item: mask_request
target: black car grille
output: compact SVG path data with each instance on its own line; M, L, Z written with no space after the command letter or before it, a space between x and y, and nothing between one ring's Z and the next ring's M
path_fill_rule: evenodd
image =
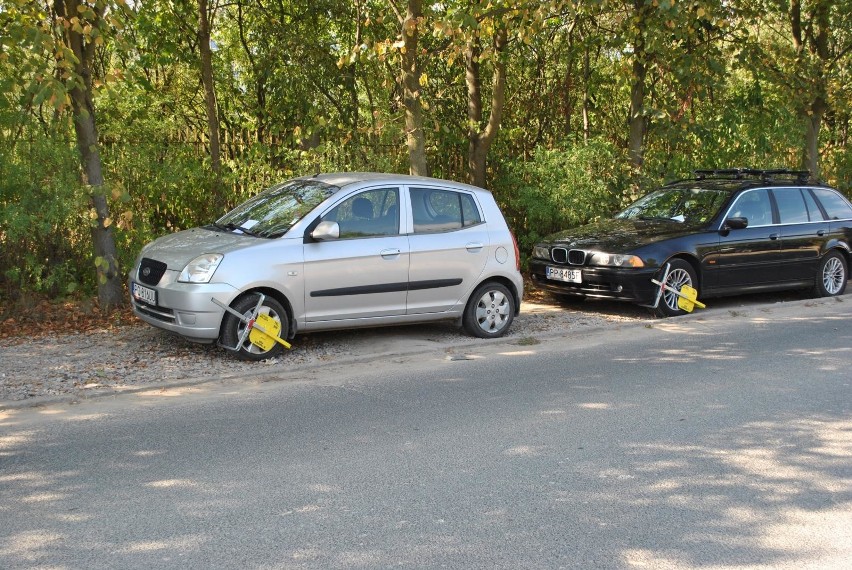
M575 265L584 265L586 258L586 251L575 249L568 250L567 248L553 248L551 252L552 260L557 263Z
M576 265L584 265L586 258L586 251L573 249L568 251L568 260L569 264Z
M167 269L167 265L162 262L147 258L143 258L141 261L138 272L138 279L144 284L153 286L157 285Z
M160 307L155 307L143 302L133 299L134 308L139 312L152 318L165 322L174 323L175 321L175 315L173 310L171 309Z

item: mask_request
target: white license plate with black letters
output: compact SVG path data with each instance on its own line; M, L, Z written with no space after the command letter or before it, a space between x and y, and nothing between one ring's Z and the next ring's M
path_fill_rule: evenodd
M138 284L134 282L132 285L132 296L137 300L152 305L157 305L157 294L156 290Z
M546 276L548 279L574 283L582 283L582 271L578 269L570 269L551 266L546 266Z

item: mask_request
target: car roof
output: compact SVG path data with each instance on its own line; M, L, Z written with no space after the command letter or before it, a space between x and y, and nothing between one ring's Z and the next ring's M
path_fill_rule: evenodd
M474 191L489 192L485 189L460 182L421 176L387 173L365 172L337 172L333 173L320 173L310 176L299 177L304 180L317 180L324 183L340 187L366 182L381 182L409 184L413 183L450 185Z
M815 187L830 188L823 183L810 180L810 172L805 170L788 170L784 169L762 170L736 168L738 169L706 170L698 170L694 172L695 178L678 180L668 183L664 187L683 187L704 188L725 191L731 193L742 190L761 187Z
M699 188L734 192L744 188L743 181L737 181L714 179L709 180L705 179L689 179L671 182L665 185L664 188L674 187L675 188Z

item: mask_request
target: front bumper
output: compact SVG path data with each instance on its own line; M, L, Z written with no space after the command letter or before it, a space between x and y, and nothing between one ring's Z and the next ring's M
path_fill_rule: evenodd
M176 281L179 274L177 271L166 271L156 286L147 285L134 278L135 270L129 278L129 288L132 292L132 283L136 282L157 292L157 304L153 305L136 299L131 295L131 304L134 314L142 320L153 326L178 334L192 341L206 343L211 343L218 339L224 310L212 302L213 297L227 305L239 294L239 290L230 285L222 283L199 284L195 283L180 283Z
M530 277L537 288L558 294L597 298L603 298L627 301L639 304L650 304L654 302L659 288L651 282L658 270L657 268L627 269L604 267L578 266L565 266L534 259L530 261ZM545 274L547 265L582 270L582 283L570 283L548 279Z

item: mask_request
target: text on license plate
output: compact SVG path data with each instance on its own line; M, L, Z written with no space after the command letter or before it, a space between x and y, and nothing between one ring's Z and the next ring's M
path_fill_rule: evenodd
M548 279L575 283L582 283L582 272L578 269L570 269L550 266L546 266L546 276Z
M155 306L157 303L157 294L156 290L142 286L136 283L132 283L132 294L135 299Z

